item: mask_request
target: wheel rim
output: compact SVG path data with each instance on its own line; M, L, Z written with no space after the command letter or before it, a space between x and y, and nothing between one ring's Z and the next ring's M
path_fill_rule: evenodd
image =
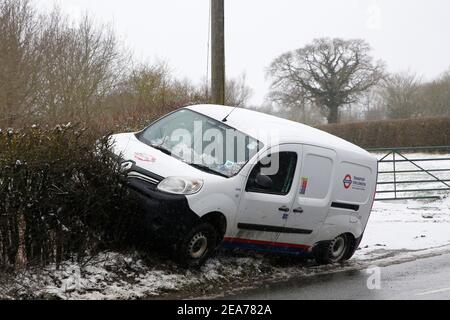
M333 261L338 261L344 256L346 249L346 240L344 236L340 236L335 239L332 242L330 246L330 251L331 257Z
M198 259L202 257L203 257L207 250L208 246L208 240L207 236L203 233L197 233L191 240L188 247L188 253L191 258Z

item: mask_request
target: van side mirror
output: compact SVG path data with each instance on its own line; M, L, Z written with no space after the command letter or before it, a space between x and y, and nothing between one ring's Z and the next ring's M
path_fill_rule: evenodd
M258 174L255 179L255 183L259 188L266 189L271 189L273 185L273 181L269 176Z

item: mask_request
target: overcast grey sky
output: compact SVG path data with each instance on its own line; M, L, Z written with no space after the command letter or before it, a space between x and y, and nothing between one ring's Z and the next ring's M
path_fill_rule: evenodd
M245 72L248 84L255 90L251 104L261 104L270 84L265 80L265 69L276 56L284 52L301 47L318 37L364 38L372 45L374 58L385 60L391 72L410 70L430 79L450 68L450 1L446 0L284 0L225 0L226 12L226 41L227 77L236 77ZM168 62L178 76L200 81L206 74L207 39L208 32L209 0L34 0L43 11L58 3L62 10L77 20L86 10L100 22L111 22L117 33L134 52L139 59L150 61L162 59Z

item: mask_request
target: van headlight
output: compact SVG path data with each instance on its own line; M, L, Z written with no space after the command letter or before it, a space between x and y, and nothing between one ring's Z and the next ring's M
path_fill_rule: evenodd
M160 182L157 188L158 190L169 193L183 195L191 195L199 192L203 185L203 180L191 178L183 177L169 177Z

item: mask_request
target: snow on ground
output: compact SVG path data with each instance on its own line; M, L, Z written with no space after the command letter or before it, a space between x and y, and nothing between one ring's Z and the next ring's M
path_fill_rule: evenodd
M363 240L355 256L356 259L368 259L373 258L388 251L404 250L421 250L443 246L450 245L450 198L431 202L415 201L411 200L398 202L376 202L373 209Z
M397 197L426 196L438 195L444 197L444 200L434 201L427 200L379 201L375 202L374 208L361 245L362 250L358 251L356 257L361 260L387 251L398 250L422 250L450 244L450 206L449 191L434 191L430 192L414 192L398 193ZM450 160L438 161L425 161L401 162L396 164L396 171L425 170L448 169L449 171L439 171L428 173L424 172L410 173L397 173L396 181L433 181L437 182L398 184L397 190L448 188L444 183L450 184L446 180L450 180ZM434 154L417 153L404 155L408 160L424 159L441 159L450 158L449 154ZM394 181L392 174L379 174L378 182ZM379 167L380 172L393 170L393 163L382 163ZM379 185L378 190L394 190L394 184ZM394 197L394 193L378 194L376 198L385 198ZM384 158L385 154L376 154L378 159ZM385 160L392 160L394 156L390 155ZM405 159L397 154L395 159ZM435 181L437 177L446 183Z
M199 271L188 271L177 268L172 262L157 258L149 258L139 253L102 253L90 260L79 263L67 261L57 269L54 265L41 270L28 270L17 275L2 285L0 280L0 297L9 298L94 299L137 299L167 295L175 295L180 292L189 292L194 296L201 296L205 293L213 294L218 291L228 291L230 287L251 286L258 281L269 279L285 279L294 276L333 272L345 269L358 268L372 263L392 262L406 258L413 259L424 254L432 254L444 249L450 251L450 198L432 202L409 201L405 202L376 202L362 243L354 258L343 266L316 267L312 262L303 262L297 259L274 258L266 255L250 254L243 252L223 252L209 262Z
M294 276L309 276L320 273L337 272L341 270L362 268L372 264L394 263L432 254L450 251L450 199L448 191L446 198L436 201L415 200L401 201L380 201L376 202L360 248L352 260L340 266L315 266L312 262L241 252L222 252L198 271L178 269L172 262L136 253L102 253L87 261L77 262L67 261L58 268L51 266L44 269L26 271L6 277L0 277L0 298L95 299L136 299L156 297L164 295L175 296L182 292L187 292L192 296L202 296L206 293L213 294L230 290L237 287L250 286L268 279L284 279ZM400 179L424 179L423 174L408 174ZM443 165L429 162L421 165L427 168L436 168ZM430 157L430 155L410 155L411 158ZM403 170L412 169L405 162ZM411 185L407 187L415 189L419 185ZM439 178L450 177L448 173L444 177L441 173ZM380 170L387 170L381 166Z

